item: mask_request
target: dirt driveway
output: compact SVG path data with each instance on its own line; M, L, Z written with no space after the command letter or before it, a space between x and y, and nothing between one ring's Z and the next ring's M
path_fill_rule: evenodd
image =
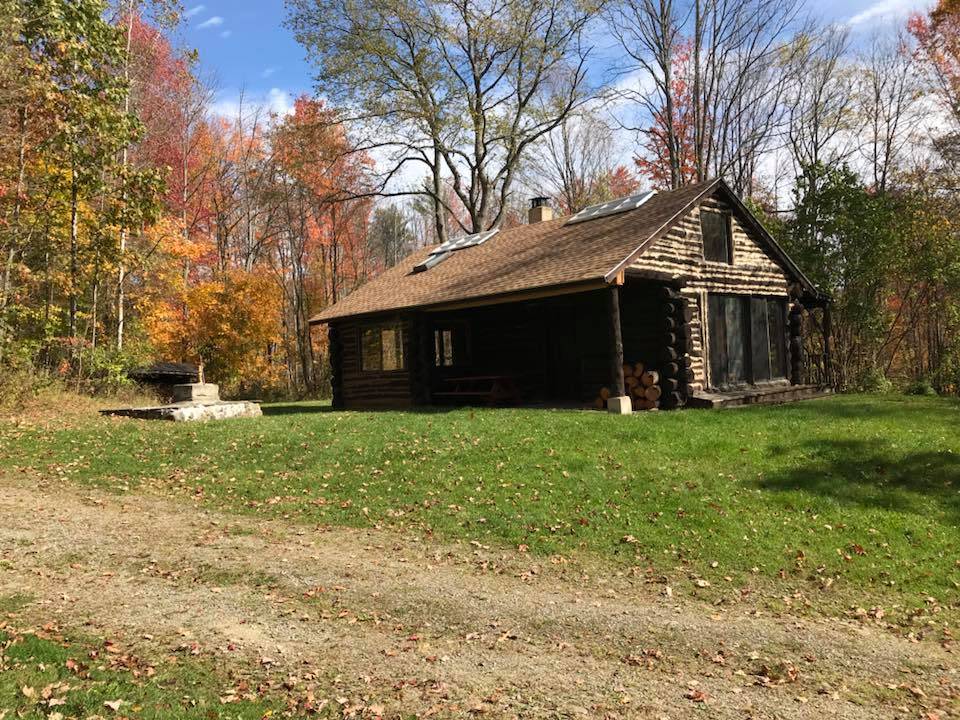
M36 621L53 621L111 638L143 653L168 653L184 647L252 676L284 677L292 691L310 690L349 711L373 707L391 715L514 717L946 718L958 710L957 656L933 641L910 642L882 629L853 621L796 619L757 612L747 600L723 609L674 595L642 575L595 573L583 566L465 544L448 545L382 531L325 530L211 513L194 506L151 497L79 493L7 478L0 483L0 594L27 593L35 599L28 612Z

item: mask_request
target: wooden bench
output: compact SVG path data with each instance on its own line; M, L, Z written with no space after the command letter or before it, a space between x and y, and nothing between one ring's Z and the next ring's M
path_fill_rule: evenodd
M519 401L519 393L512 376L508 375L478 375L471 376L444 378L442 382L451 389L433 392L433 397L454 399L458 398L483 400L486 404L514 404Z

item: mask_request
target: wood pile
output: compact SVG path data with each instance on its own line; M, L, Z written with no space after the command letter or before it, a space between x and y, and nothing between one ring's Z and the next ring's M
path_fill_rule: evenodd
M642 362L625 363L623 367L625 391L631 397L634 410L654 410L659 408L662 391L660 383L660 373L656 370L648 370L646 365ZM594 402L596 409L605 409L607 400L613 395L610 387L602 387Z
M623 367L625 391L632 399L633 407L636 411L677 408L686 404L689 382L694 378L690 362L691 344L689 328L693 313L688 300L672 287L664 286L658 289L658 300L641 321L656 328L650 338L650 351L644 361L625 363ZM610 387L602 387L594 402L596 408L604 409L612 392ZM628 316L623 318L624 324L637 320Z

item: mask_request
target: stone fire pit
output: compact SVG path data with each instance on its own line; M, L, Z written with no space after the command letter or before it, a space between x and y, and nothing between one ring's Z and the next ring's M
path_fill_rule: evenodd
M100 411L104 415L122 416L143 419L169 420L178 422L187 421L222 419L241 417L260 417L262 413L258 403L247 401L220 401L218 385L211 383L190 383L174 385L172 389L174 402L170 404L149 407L109 409Z

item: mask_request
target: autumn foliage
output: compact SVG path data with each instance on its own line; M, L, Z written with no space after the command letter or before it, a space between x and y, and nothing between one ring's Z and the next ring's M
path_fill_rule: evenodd
M697 177L694 137L693 101L690 80L691 45L687 42L678 45L672 60L672 79L673 101L670 117L664 107L653 113L652 124L643 131L639 154L633 159L640 174L649 179L653 187L659 189L673 188L670 147L673 143L674 155L677 159L680 185L695 182Z

